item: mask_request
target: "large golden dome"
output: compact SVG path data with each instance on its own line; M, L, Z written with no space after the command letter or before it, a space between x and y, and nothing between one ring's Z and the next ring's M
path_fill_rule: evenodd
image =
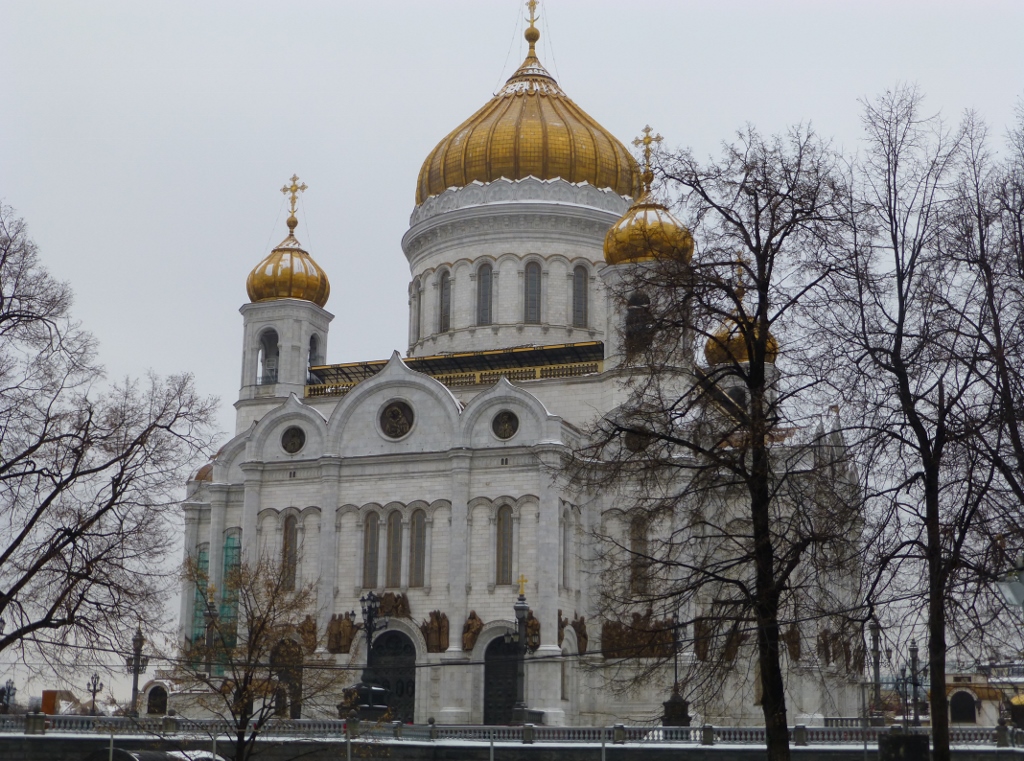
M502 178L516 180L531 176L541 179L559 178L571 182L586 182L598 188L610 188L621 195L637 198L640 193L640 173L637 163L621 143L567 97L536 57L535 46L540 32L532 25L525 31L530 50L523 63L496 96L442 140L426 158L419 173L416 194L416 205L452 187L463 187L475 181L486 183Z

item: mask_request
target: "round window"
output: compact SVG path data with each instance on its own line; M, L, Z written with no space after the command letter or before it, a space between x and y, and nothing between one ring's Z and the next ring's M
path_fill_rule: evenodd
M304 431L300 427L292 426L284 431L281 441L282 447L288 454L295 454L303 448L306 438Z
M636 453L644 451L650 444L652 440L651 436L647 434L634 431L627 431L624 436L625 447L631 452Z
M390 438L396 439L401 438L408 434L412 427L414 420L414 414L410 405L402 401L395 401L386 405L382 410L379 421L382 432Z
M518 432L519 422L518 417L511 411L507 410L503 410L496 415L492 422L492 429L495 435L499 438L505 440L512 438Z

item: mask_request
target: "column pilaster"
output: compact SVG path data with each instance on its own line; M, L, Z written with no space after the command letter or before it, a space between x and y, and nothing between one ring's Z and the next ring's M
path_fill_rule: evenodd
M450 636L448 649L442 656L442 661L461 662L469 658L469 654L462 651L462 627L468 614L468 597L467 593L469 562L468 510L470 467L471 457L468 451L460 450L450 453L451 526L448 575ZM470 669L453 665L442 669L441 702L442 706L438 716L438 722L446 724L457 724L468 723L471 717L470 694Z

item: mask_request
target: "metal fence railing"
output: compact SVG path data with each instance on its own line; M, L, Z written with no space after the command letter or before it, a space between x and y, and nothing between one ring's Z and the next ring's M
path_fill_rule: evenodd
M379 742L445 742L567 744L640 744L765 745L765 727L698 726L694 727L628 726L594 727L447 725L405 725L398 723L347 722L334 719L273 719L258 730L261 736L303 739L346 739ZM167 737L223 737L236 735L237 727L222 719L199 719L176 716L144 718L24 714L20 715L0 715L0 734L86 733ZM837 726L814 727L797 726L790 729L791 743L795 745L853 744L877 744L879 734L891 731L889 727ZM949 731L953 745L986 745L1024 748L1024 729L956 726ZM929 728L911 728L905 731L927 734Z

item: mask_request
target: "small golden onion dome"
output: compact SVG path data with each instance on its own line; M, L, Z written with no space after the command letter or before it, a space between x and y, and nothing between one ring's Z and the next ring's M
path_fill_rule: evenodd
M632 206L607 232L604 243L604 257L609 266L627 262L638 262L662 259L676 259L689 263L694 250L694 240L689 230L664 206L653 201L648 194Z
M278 246L251 271L246 282L247 292L251 302L257 302L286 298L303 299L324 308L330 293L330 285L325 273L294 237L294 231L298 222L293 213L287 220L289 234Z
M705 346L705 357L709 365L715 365L748 362L749 356L746 341L740 328L740 324L735 317L730 317L721 328L709 337ZM766 348L765 361L770 364L774 364L777 357L779 348L778 343L774 336L769 332L766 342ZM753 334L757 335L757 329L755 325Z
M609 188L621 195L638 198L641 190L639 168L636 161L622 144L570 99L539 61L534 50L540 32L532 25L525 31L530 50L524 62L493 98L440 142L427 157L420 170L416 192L417 205L451 187L463 187L475 181L486 183L502 178L516 180L531 176L544 180L558 178L575 183L586 182L600 189Z
M191 480L194 481L199 481L212 482L214 463L211 461L199 468L193 476Z

